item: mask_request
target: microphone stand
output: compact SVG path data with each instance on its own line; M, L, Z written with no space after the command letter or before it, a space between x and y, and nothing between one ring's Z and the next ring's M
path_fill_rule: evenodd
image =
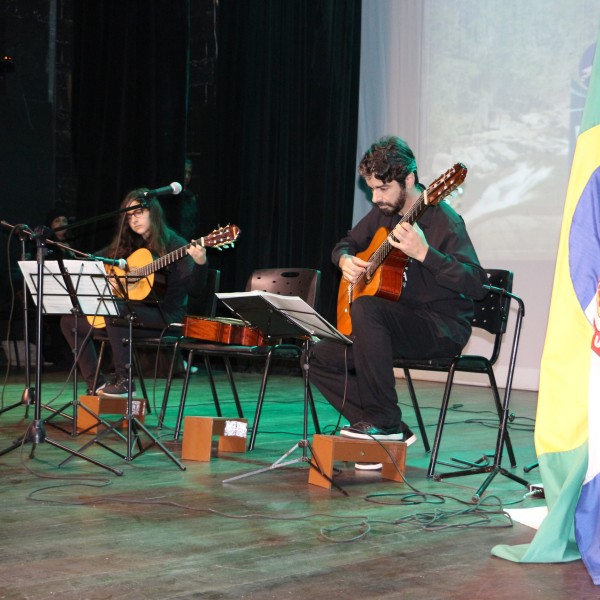
M7 407L0 409L0 415L8 411L21 405L25 405L25 418L28 417L29 406L35 402L35 390L31 386L31 365L29 349L29 326L28 319L29 315L28 300L28 293L26 280L23 277L23 330L25 354L25 388L21 396L21 400ZM17 233L21 242L21 260L25 261L27 257L26 248L26 242L27 236L24 231L29 230L27 225L22 224L11 226L2 221L2 225L11 229L13 233ZM10 338L7 343L10 344Z

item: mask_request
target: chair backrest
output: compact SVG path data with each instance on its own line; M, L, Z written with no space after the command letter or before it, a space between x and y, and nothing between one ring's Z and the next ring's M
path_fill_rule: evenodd
M217 269L209 268L207 274L207 281L206 286L200 295L188 298L188 302L187 313L191 315L210 317L215 317L217 309L217 298L215 294L219 292L220 288L220 282L221 272Z
M510 296L490 289L486 296L481 300L474 301L474 315L472 321L472 326L487 331L495 336L494 346L490 360L493 364L499 355L502 336L506 332L511 300ZM512 293L513 275L512 271L497 269L486 269L489 285L503 290Z
M319 296L320 286L320 270L304 268L267 268L254 270L247 282L246 291L250 291L259 290L277 294L292 296L298 296L313 308L316 308Z

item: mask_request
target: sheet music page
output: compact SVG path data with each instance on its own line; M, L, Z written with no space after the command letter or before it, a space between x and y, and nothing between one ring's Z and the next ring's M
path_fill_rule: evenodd
M70 260L63 260L64 265L72 280L83 314L88 315L110 315L117 316L119 312L114 300L114 293L112 287L106 279L106 270L102 263L94 261Z
M119 315L111 288L106 279L106 274L103 264L94 261L74 260L63 260L64 268L70 276L83 314L90 315ZM45 261L43 267L43 313L48 314L69 314L74 306L66 285L64 278L57 261ZM38 266L37 261L19 261L18 263L34 302L37 307L38 275Z

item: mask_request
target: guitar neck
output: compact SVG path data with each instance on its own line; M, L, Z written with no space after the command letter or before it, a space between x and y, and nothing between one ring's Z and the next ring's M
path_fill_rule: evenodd
M145 277L183 258L187 255L187 249L191 246L191 242L161 257L142 267L131 269L128 275L136 277Z
M240 229L234 225L230 225L213 230L209 235L198 238L161 257L142 266L135 266L128 271L128 276L135 277L144 278L176 261L184 258L187 254L187 250L193 245L204 247L209 247L221 249L233 247L240 234ZM150 257L148 249L139 249L130 256L128 260L133 258L137 253L143 251L144 257L144 261ZM133 260L131 264L136 264ZM142 260L138 260L138 265L141 261Z

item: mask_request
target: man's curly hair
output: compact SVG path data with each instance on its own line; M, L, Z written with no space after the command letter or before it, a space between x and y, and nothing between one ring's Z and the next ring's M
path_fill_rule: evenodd
M415 184L419 184L416 160L413 152L404 140L394 135L382 138L371 146L365 154L359 164L359 173L364 178L372 176L386 183L396 180L402 187L406 177L411 173L415 173Z

